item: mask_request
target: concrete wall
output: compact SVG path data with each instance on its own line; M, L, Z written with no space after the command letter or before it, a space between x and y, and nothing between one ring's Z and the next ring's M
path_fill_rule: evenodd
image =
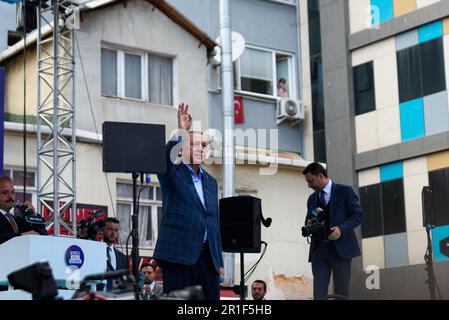
M231 5L232 30L241 33L245 39L246 44L268 49L277 50L294 54L296 92L299 99L300 78L299 69L300 63L298 45L299 39L298 32L296 6L265 0L232 0ZM280 150L298 152L303 155L306 151L304 139L304 126L291 128L288 124L277 126L275 117L271 110L275 110L275 99L260 99L256 101L247 95L238 93L243 96L245 111L245 119L246 123L243 127L250 127L257 129L279 128L279 142ZM167 0L198 26L204 30L214 39L220 35L219 23L219 1L199 0L188 1L178 0ZM210 110L210 126L216 128L222 128L222 103L221 92L209 94ZM210 68L209 81L209 88L216 91L219 87L219 68ZM313 145L307 148L307 158L311 158L310 150L313 150ZM310 135L307 143L311 144L312 136ZM306 115L311 118L311 114Z
M152 6L148 3L143 1L128 1L126 8L122 5L117 5L89 13L83 17L83 21L77 35L78 40L87 80L87 85L92 101L96 121L99 131L102 123L107 120L116 121L158 123L167 124L167 134L177 126L176 119L178 101L188 103L194 120L201 121L203 128L207 127L208 118L207 111L207 55L205 46L199 46L199 41L158 10L152 10ZM158 105L147 102L137 102L129 99L109 98L101 97L101 47L102 41L123 48L129 48L145 52L161 53L174 57L174 79L175 85L173 106L166 106ZM76 60L77 114L78 128L95 132L79 56L78 55Z

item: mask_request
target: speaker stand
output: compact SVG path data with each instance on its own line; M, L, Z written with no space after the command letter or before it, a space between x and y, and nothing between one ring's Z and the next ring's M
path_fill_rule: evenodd
M427 241L427 251L425 255L426 268L428 276L427 282L430 293L430 299L432 300L436 300L436 288L435 286L436 282L436 278L434 273L433 262L433 251L432 242L431 238L430 233L434 226L430 225L426 225Z
M242 252L240 252L240 272L241 276L240 283L240 300L245 300L246 298L244 287L245 282L244 275L245 277L244 266L244 253Z
M132 273L134 276L136 282L139 278L139 269L138 271L139 263L139 252L138 245L139 247L138 226L138 218L137 195L137 179L140 175L137 173L132 173L133 187L133 204L132 225L132 229L131 233L132 239L132 254L131 252L132 260Z

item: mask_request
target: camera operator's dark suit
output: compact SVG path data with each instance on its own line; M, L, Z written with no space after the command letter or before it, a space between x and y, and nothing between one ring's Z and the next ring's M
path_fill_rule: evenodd
M19 233L15 233L11 225L8 220L1 211L0 214L0 244L1 244L13 238L14 237L19 236L24 232L31 231L32 227L22 218L14 215L14 219L18 227L19 231Z
M330 199L326 206L321 201L319 195L321 191L314 192L309 198L307 204L308 212L306 217L306 221L312 217L312 210L320 206L329 216L328 227L339 227L342 236L337 240L329 241L312 236L312 239L309 254L309 260L312 264L312 270L314 278L314 299L324 299L327 297L331 271L333 272L335 295L348 297L348 293L351 265L351 259L360 255L360 250L354 230L362 221L363 217L363 212L360 206L359 200L350 186L343 185L332 183Z

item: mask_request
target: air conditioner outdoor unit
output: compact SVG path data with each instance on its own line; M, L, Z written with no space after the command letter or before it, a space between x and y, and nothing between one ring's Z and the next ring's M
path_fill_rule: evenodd
M302 101L285 98L279 98L277 101L277 111L276 109L277 125L285 120L296 121L304 119L304 105Z

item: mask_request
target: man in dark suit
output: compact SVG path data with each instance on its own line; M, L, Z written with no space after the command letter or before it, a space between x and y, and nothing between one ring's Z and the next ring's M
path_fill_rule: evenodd
M15 215L11 212L15 201L15 190L12 182L10 178L6 176L0 176L0 245L14 237L22 235L38 235L38 233L32 230L32 227L21 217ZM35 212L35 210L31 203L27 201L22 206Z
M143 275L143 285L141 289L142 300L149 300L154 299L163 294L163 287L159 284L155 282L156 268L153 264L146 263L141 266L140 271Z
M363 213L358 199L351 187L334 183L328 177L326 169L317 162L308 165L303 172L309 187L316 191L308 198L307 207L306 225L311 225L319 207L323 212L325 221L323 232L319 234L312 234L309 256L309 260L312 264L312 271L314 278L314 299L327 299L331 272L333 273L334 293L337 297L347 298L349 285L352 258L360 255L360 250L354 230L363 220Z
M125 269L129 269L128 260L125 254L114 248L114 245L117 241L119 234L120 229L120 225L119 220L113 217L109 217L105 219L105 227L103 233L103 240L107 245L107 271L120 270ZM111 279L107 281L106 290L111 291L114 287L114 283Z
M184 138L180 137L180 134L175 134L167 144L166 149L167 169L165 174L157 175L162 189L163 202L162 219L155 250L154 257L162 268L164 287L164 293L182 289L189 286L198 285L202 286L205 300L219 300L219 283L220 269L223 265L218 207L218 192L216 180L200 166L205 157L205 153L208 142L205 136L200 132L187 132L192 127L192 118L188 111L188 106L183 103L178 107L178 131L184 131ZM181 146L182 162L177 159L178 153Z

